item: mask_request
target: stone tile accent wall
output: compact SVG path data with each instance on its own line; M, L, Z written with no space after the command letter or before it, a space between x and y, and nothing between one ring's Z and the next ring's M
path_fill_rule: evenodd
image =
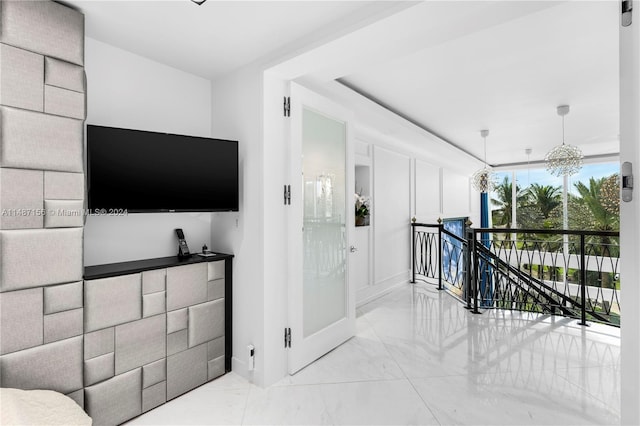
M75 10L51 1L2 1L0 5L0 353L0 386L27 389L52 389L69 395L82 406L84 401L83 380L83 248L84 200L83 141L85 113L84 16Z

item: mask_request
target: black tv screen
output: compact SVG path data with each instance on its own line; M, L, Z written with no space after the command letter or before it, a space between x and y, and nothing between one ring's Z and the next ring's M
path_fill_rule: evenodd
M238 177L238 142L233 141L91 125L87 125L87 138L88 207L92 213L117 212L164 212L237 211L239 206Z

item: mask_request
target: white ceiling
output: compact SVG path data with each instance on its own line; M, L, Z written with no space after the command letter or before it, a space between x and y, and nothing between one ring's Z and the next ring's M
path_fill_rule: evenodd
M326 78L335 78L479 158L483 156L479 130L490 129L487 145L487 162L496 165L528 161L524 148L533 148L530 161L540 160L551 147L561 142L561 119L556 115L555 106L569 103L572 112L566 117L566 142L580 146L587 156L619 152L618 59L618 1L432 1L426 2L344 1L231 1L209 0L200 7L187 0L100 1L92 0L64 1L85 13L88 36L194 74L213 79L252 62L280 53L304 51L303 46L317 46L333 40L332 60L316 61L316 69Z
M85 30L87 36L208 79L213 79L280 50L297 47L301 42L324 36L327 32L340 30L386 10L398 8L392 1L252 1L238 0L230 1L210 0L199 6L188 0L62 0L85 14Z
M539 2L545 8L532 12L524 2L485 2L486 8L477 8L474 19L480 21L493 19L498 11L521 9L522 16L512 16L507 20L434 45L425 41L426 47L342 77L341 81L480 158L484 156L480 129L490 129L487 141L487 161L495 165L528 161L525 149L532 148L531 161L543 159L547 151L562 141L561 119L556 113L556 106L564 104L571 105L571 112L566 118L566 142L580 147L587 156L619 152L618 3L613 1L578 1L561 3ZM447 25L465 25L463 17L456 20L449 18Z

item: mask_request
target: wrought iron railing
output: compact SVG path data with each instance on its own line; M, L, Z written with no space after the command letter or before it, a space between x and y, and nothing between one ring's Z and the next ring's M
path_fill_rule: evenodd
M488 309L505 309L554 314L580 319L581 324L586 325L588 320L620 326L619 232L591 231L475 228L466 230L465 237L454 235L439 224L412 223L413 246L412 281L420 280L436 284L439 289L448 291L463 302L475 313Z

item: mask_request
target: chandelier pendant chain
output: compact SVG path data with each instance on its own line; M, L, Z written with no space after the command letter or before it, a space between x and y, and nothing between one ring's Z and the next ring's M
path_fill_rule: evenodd
M484 163L486 169L487 167L487 162L486 157L487 159L486 148L486 136L483 137L484 149Z
M546 167L548 172L557 177L566 176L571 176L579 172L582 166L583 160L583 152L576 146L565 144L565 122L564 118L569 112L570 107L566 105L557 106L557 112L562 118L562 144L555 147L548 152L545 157Z
M482 130L480 133L483 138L484 152L484 164L482 168L474 173L472 177L472 184L473 188L479 192L484 193L492 192L495 187L495 177L492 171L489 167L487 161L487 157L486 138L490 132L487 130Z

